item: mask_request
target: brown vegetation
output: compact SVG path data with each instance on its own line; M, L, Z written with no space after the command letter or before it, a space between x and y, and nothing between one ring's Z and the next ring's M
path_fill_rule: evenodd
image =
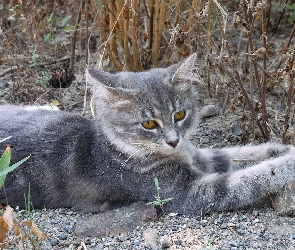
M60 88L69 86L74 78L74 73L83 71L86 64L95 64L99 67L105 67L107 58L113 66L107 69L140 71L155 67L163 67L179 61L194 52L198 53L203 70L199 72L207 82L208 95L222 98L224 102L223 113L227 110L234 111L245 104L247 108L239 111L242 122L248 124L248 129L253 138L259 137L268 140L270 132L280 133L284 142L288 142L294 135L290 126L293 96L294 60L294 44L292 40L294 33L292 12L295 8L293 1L286 0L284 7L276 0L239 1L224 1L209 0L177 1L152 0L140 1L128 0L96 1L92 0L70 1L3 1L1 6L0 63L3 69L16 66L11 77L14 84L11 102L32 103L43 94L49 92L48 87ZM269 125L268 96L275 91L284 100L283 104L285 111L284 128L275 132ZM48 95L52 99L58 99L58 96ZM222 82L217 75L222 76ZM283 35L287 36L284 42ZM275 39L279 36L280 40Z

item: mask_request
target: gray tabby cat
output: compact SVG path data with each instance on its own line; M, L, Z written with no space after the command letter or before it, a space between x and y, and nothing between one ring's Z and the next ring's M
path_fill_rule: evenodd
M92 121L75 114L32 107L0 106L0 138L12 136L8 141L12 148L12 158L15 162L31 154L30 160L8 175L4 187L0 191L0 203L15 206L22 206L30 183L31 201L35 208L75 207L84 211L98 212L140 200L152 202L155 198L154 176L159 179L162 198L175 198L164 206L165 211L170 212L202 214L212 211L234 210L250 206L258 205L264 200L295 180L295 147L273 144L217 149L197 149L189 139L199 121L199 110L196 100L198 86L202 80L193 72L196 68L196 55L194 54L181 63L165 68L157 68L143 73L122 72L114 74L92 69L86 71L86 80L94 85L94 100L96 116Z

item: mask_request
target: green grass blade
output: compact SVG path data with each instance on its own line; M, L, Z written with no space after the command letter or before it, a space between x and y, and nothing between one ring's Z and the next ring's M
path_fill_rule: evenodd
M0 159L0 187L3 186L6 176L6 174L2 174L1 176L1 173L5 172L9 167L11 156L11 152L9 144L6 148L6 149L2 155Z
M29 156L25 158L14 164L8 168L5 169L0 172L0 177L4 175L6 175L10 172L14 170L20 165L26 161L31 157Z

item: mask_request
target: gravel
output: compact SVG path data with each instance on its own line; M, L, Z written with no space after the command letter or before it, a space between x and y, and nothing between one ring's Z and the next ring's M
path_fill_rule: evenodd
M90 214L77 213L67 209L47 210L33 212L33 219L39 226L44 228L47 238L42 244L41 249L83 249L104 250L127 249L213 249L284 249L295 249L295 218L281 217L269 208L251 210L209 215L202 217L181 215L173 214L160 216L157 221L143 223L143 225L130 232L127 232L120 235L112 235L102 238L88 238L79 239L74 235L76 224L78 220L92 215Z

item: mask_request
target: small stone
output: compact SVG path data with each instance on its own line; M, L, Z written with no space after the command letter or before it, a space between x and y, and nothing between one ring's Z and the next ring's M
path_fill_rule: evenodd
M180 246L182 244L182 240L178 239L180 240L176 240L175 243L175 244Z
M201 220L200 223L203 227L204 226L208 224L208 220Z
M200 143L205 144L205 143L209 143L210 141L211 140L207 137L203 137L200 139Z
M236 227L236 224L232 223L228 223L227 226L230 227Z
M103 244L99 244L95 246L94 250L103 250L104 248Z
M264 234L263 237L267 242L270 238L269 234Z
M157 242L159 237L158 234L159 233L157 229L149 228L147 229L143 232L144 243L145 242L148 247L149 245L149 248L153 250L158 249L160 248L158 247Z
M53 238L53 239L50 240L51 246L55 246L58 245L58 240Z
M164 248L169 248L171 245L171 239L168 235L164 235L161 239L161 247Z
M5 82L1 80L0 81L0 88L3 88L7 86L8 84Z
M236 135L242 135L242 129L240 125L241 124L236 124L233 129L233 133Z
M59 235L58 234L58 238L61 240L66 240L68 236L67 234L63 233Z
M216 105L209 105L205 106L201 109L200 114L202 118L206 118L218 115L218 112L215 106Z
M139 246L140 244L139 240L134 240L133 243L134 246Z

